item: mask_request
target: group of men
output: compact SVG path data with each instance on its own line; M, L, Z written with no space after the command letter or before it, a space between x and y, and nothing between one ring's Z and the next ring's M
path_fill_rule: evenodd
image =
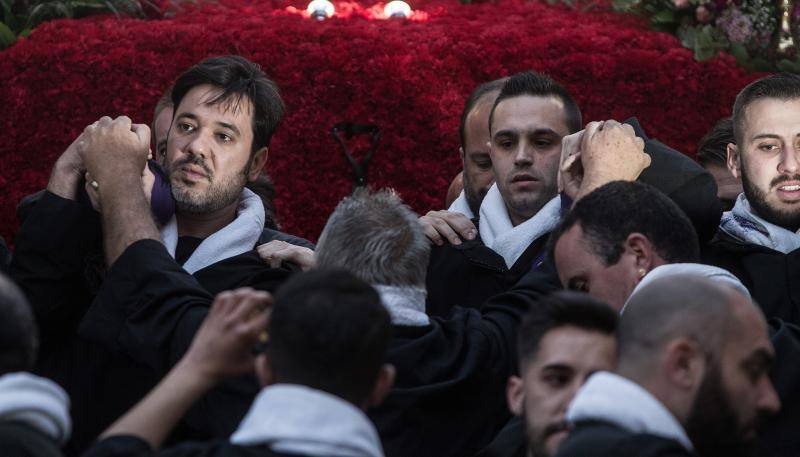
M394 191L359 189L339 203L315 245L279 231L268 211L271 185L263 174L271 139L285 112L277 86L253 63L237 55L205 59L182 74L159 103L150 129L125 117L103 117L85 129L55 162L46 190L27 203L7 277L0 278L0 443L5 455L170 456L792 456L800 453L800 364L800 296L794 288L800 233L800 77L776 73L744 87L733 108L729 142L711 134L703 145L725 149L727 175L718 160L703 160L703 166L645 134L636 119L585 122L571 94L551 77L530 71L483 84L468 98L461 118L462 191L456 186L449 209L417 216ZM743 191L726 213L715 179L740 180Z

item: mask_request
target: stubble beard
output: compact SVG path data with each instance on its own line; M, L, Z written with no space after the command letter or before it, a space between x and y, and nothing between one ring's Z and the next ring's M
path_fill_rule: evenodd
M771 207L767 200L766 193L757 187L753 182L749 180L747 171L743 166L742 171L742 181L743 191L752 209L758 216L771 223L791 231L796 232L800 227L800 203L798 203L794 211L788 211ZM771 189L781 182L792 180L800 180L800 175L779 177L772 180L770 184Z

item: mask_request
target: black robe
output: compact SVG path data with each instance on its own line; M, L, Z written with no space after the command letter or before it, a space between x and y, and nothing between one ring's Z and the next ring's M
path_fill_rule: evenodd
M62 457L62 455L59 444L51 438L25 424L17 422L3 421L0 425L0 449L3 457Z
M11 275L26 294L33 308L40 331L40 351L35 373L52 379L62 386L70 396L72 405L73 435L66 449L67 455L78 455L106 427L145 395L165 373L166 369L156 370L126 353L111 335L123 324L102 313L94 313L87 323L87 312L98 291L128 290L124 300L104 292L105 307L95 303L95 308L112 309L128 300L133 303L161 293L180 293L180 291L157 291L145 288L133 290L123 288L104 268L99 215L86 205L45 192L30 210L16 240L16 247L11 266ZM244 286L272 291L297 269L291 268L270 269L254 250L208 266L194 273L195 285L208 299L222 291ZM207 417L199 410L189 416L195 425L181 428L181 436L206 438L232 432L245 410L230 409ZM265 230L259 242L274 239L277 232ZM240 388L254 397L257 389L250 389L251 383L245 381ZM164 261L172 267L182 270L168 254ZM87 328L86 332L78 330L81 325ZM235 381L225 385L237 385Z
M593 421L591 422L579 422L559 448L556 457L690 457L694 455L684 448L679 442L647 433L633 433L606 422Z
M442 456L470 456L482 449L509 420L505 391L508 377L517 372L516 334L522 315L534 306L538 298L560 287L552 262L546 258L541 268L529 271L520 286L489 300L480 310L455 307L447 318L432 318L430 325L423 327L396 327L386 360L395 366L397 373L395 386L380 407L367 411L380 433L387 457Z
M507 268L502 257L484 245L479 237L456 246L446 243L432 248L426 280L428 295L427 306L430 314L444 317L452 306L478 307L490 297L505 291L518 282L527 271L538 266L542 258L547 236L543 236L531 244L511 268ZM701 245L709 241L717 231L722 212L721 205L717 197L717 186L712 176L699 165L688 157L656 140L648 138L636 119L624 121L633 127L637 135L645 141L645 152L650 155L652 162L639 176L638 181L654 186L675 202L687 215L694 227Z
M268 445L241 446L232 444L226 441L219 440L211 442L191 442L183 443L157 451L153 450L146 442L137 437L120 435L107 438L96 443L83 457L312 457L301 454L294 454L282 453L271 450Z
M527 457L527 448L522 418L515 415L486 448L474 457Z

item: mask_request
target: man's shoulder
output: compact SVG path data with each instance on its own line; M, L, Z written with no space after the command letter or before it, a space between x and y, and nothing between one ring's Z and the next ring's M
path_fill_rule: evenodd
M561 446L556 457L690 457L694 455L687 450L677 441L646 433L635 433L606 422L577 423L575 428Z
M313 250L315 249L315 245L306 239L285 233L280 231L268 228L264 228L257 244L262 244L277 240L286 242L295 245L308 248Z

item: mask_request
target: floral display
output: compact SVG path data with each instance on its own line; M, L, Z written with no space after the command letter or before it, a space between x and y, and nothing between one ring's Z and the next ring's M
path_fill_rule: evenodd
M637 16L598 11L581 13L562 5L515 0L463 5L457 0L422 0L410 3L414 11L409 19L384 19L382 3L334 2L337 13L325 22L310 19L301 1L269 1L223 0L193 7L173 17L155 20L123 19L107 16L47 22L0 54L0 107L0 189L0 234L12 241L17 225L14 208L21 197L44 187L54 160L84 127L103 115L128 115L136 122L150 123L152 110L161 93L182 70L208 56L235 53L259 63L280 86L289 111L271 144L267 169L276 183L278 216L285 230L315 240L336 203L352 190L351 171L330 131L334 123L345 121L376 124L381 127L381 141L367 176L371 185L395 187L410 206L418 212L442 208L447 187L460 168L458 152L458 121L466 96L479 83L530 68L547 73L563 83L574 94L584 113L584 121L637 116L649 134L691 156L697 141L718 118L728 115L736 92L759 75L745 73L728 54L699 63L672 35L654 32Z
M648 17L656 30L672 33L678 36L684 46L693 50L698 60L707 60L723 50L734 55L739 64L750 70L779 70L800 73L800 58L796 57L795 45L800 37L796 23L800 13L793 1L784 2L773 0L614 0L615 9L622 12L636 13ZM790 19L784 24L781 19L785 8Z

